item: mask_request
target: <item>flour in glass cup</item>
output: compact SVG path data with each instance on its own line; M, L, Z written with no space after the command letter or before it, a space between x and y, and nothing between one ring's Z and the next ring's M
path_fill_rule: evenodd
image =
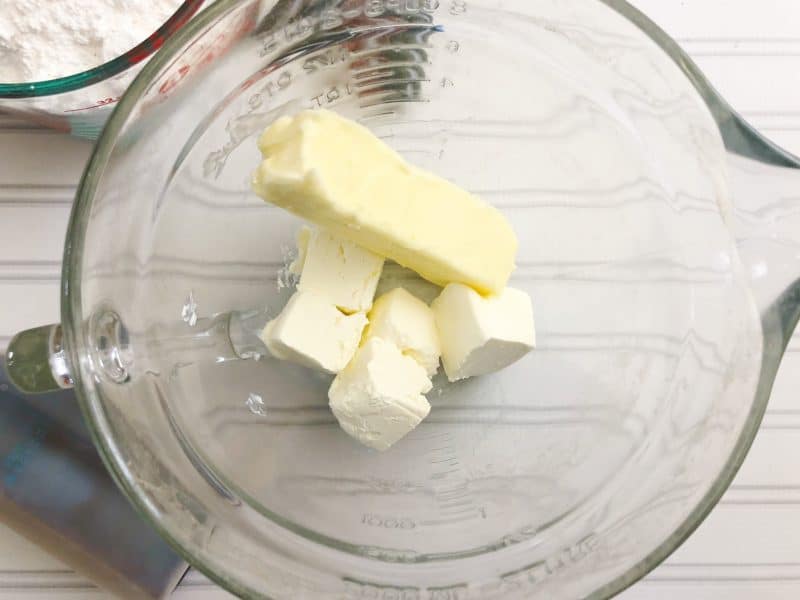
M183 0L0 0L0 83L18 83L47 80L72 75L98 66L123 54L143 41L168 19L181 4ZM128 82L125 77L106 81L104 93L110 96L117 96L123 92Z
M144 40L169 18L180 5L180 0L3 0L0 15L0 82L11 83L45 80L75 74L100 65L126 52Z

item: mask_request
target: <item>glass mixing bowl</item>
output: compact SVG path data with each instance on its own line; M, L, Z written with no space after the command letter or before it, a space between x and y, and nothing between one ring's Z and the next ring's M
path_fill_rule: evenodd
M641 14L621 0L220 0L171 38L136 79L110 119L85 173L69 227L64 261L62 324L22 333L10 344L9 371L28 390L75 383L88 421L110 469L135 505L193 564L230 591L249 597L431 599L604 598L622 590L660 562L687 537L714 505L740 465L760 423L775 372L800 306L798 161L761 138L721 99L678 47ZM532 294L538 326L538 349L504 372L451 385L436 381L430 418L397 446L382 454L364 449L340 431L325 401L329 379L261 354L254 333L290 297L283 271L299 220L255 197L248 183L260 157L254 140L278 116L323 107L357 119L414 163L455 181L502 209L519 233L520 249L513 284ZM228 40L213 56L196 50L221 36ZM394 281L424 285L398 270Z
M63 132L91 139L96 139L123 91L152 54L162 46L165 40L186 23L203 6L204 0L185 0L165 23L144 41L124 54L110 61L83 72L45 81L17 83L0 83L0 110Z

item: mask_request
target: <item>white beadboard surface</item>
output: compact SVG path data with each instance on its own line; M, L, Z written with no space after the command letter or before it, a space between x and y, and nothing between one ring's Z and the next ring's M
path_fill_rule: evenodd
M800 598L800 382L800 335L796 335L779 374L768 414L747 461L724 499L697 531L669 560L644 580L619 596L625 600L786 600ZM793 0L633 0L636 4L682 44L727 99L770 138L800 155L800 2ZM0 347L4 347L10 335L25 327L58 319L58 280L63 235L74 189L89 151L89 144L0 117ZM0 525L0 600L98 600L111 598L25 540ZM174 596L180 600L218 600L231 597L197 574L191 572Z

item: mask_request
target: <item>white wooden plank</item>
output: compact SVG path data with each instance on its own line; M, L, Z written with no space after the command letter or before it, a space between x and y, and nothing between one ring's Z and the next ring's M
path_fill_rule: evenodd
M695 59L708 56L733 58L742 57L763 57L767 58L779 56L797 56L800 52L800 38L772 39L766 38L740 39L710 38L694 38L678 40L681 47Z
M684 0L680 1L650 0L628 0L646 14L670 34L682 41L696 39L721 39L738 41L756 39L762 40L789 39L797 39L800 35L797 25L800 21L800 4L794 0L759 0L755 2L748 0Z
M688 582L702 580L720 583L735 581L745 582L770 580L777 581L800 580L800 562L782 563L764 563L756 564L748 563L728 564L711 562L699 564L664 564L660 572L652 574L648 579L652 582Z
M700 568L699 573L700 580L687 582L675 581L665 582L646 579L618 596L618 600L756 600L797 600L800 587L796 580L784 580L778 581L768 580L742 581L738 580L726 581L710 581L702 579L705 568Z
M3 251L0 255L0 278L3 274L3 265L19 262L30 263L54 262L60 264L70 209L69 205L48 206L44 205L36 205L28 206L5 203L0 199L0 236Z
M37 570L50 571L62 571L69 570L62 563L15 532L4 524L0 524L0 582L3 573L9 572Z
M800 468L798 470L797 451L800 446L800 427L762 429L759 433L748 457L737 475L732 488L722 501L735 502L740 501L768 503L793 500L800 507ZM786 421L774 415L771 419L780 423Z
M797 115L800 104L800 54L789 56L696 56L696 62L726 100L737 110L751 116L767 114L784 114ZM763 92L767 89L771 90L768 95Z
M0 281L0 297L3 307L13 307L13 310L0 310L0 335L6 338L23 328L57 322L60 318L59 295L59 282L51 280L39 281L33 281L11 282L7 281Z
M669 559L669 564L780 564L797 561L800 556L800 505L774 505L720 504L695 532L689 541L677 550Z
M92 147L90 143L45 130L29 131L11 131L0 131L0 149L2 149L2 160L0 160L0 185L28 185L32 183L41 186L75 186Z
M792 351L785 354L774 384L769 404L769 410L776 411L783 411L800 410L800 352ZM792 346L800 345L800 332L796 331L792 339Z
M768 125L758 125L769 120L758 117L746 119L755 126L771 141L780 147L796 156L800 156L800 123L796 126L793 125L792 128L784 127L778 127L772 128Z

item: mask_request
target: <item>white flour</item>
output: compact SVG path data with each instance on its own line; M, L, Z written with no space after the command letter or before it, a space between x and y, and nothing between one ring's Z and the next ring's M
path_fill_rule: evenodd
M154 32L181 5L181 0L0 0L0 83L14 83L43 80L75 74L102 64L128 51Z

